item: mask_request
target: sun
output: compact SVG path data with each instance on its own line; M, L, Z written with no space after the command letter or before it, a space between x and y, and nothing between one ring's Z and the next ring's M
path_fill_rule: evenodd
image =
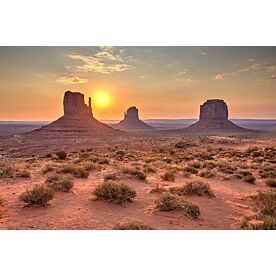
M99 91L101 92L97 92L94 96L94 100L95 104L99 107L103 107L107 106L110 100L110 99L109 95L105 92Z

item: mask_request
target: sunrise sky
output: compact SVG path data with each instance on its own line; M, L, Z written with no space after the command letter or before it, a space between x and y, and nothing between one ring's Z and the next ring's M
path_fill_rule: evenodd
M141 119L166 118L198 118L199 105L208 99L216 98L223 99L227 102L230 113L230 118L276 118L276 47L0 47L0 120L13 120L50 121L55 119L63 114L62 105L63 93L68 90L83 92L86 96L86 102L91 95L94 116L99 119L121 119L125 110L130 106L135 105L139 108Z

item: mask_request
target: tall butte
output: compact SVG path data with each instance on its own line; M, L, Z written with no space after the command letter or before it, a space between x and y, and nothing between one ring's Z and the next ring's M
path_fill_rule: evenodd
M201 132L218 131L234 131L232 132L249 131L246 129L238 126L232 122L228 120L228 109L227 104L222 100L216 99L208 100L200 106L200 112L199 121L184 130L191 131Z
M143 131L151 130L155 129L151 126L145 123L141 120L139 119L139 115L138 110L135 106L131 106L133 107L128 108L124 115L124 119L122 120L116 125L114 127L122 130L129 131Z
M78 133L101 132L114 132L118 133L118 131L103 123L102 123L93 117L91 102L91 98L89 98L89 102L87 106L85 103L83 94L79 92L75 92L67 91L64 95L63 103L64 111L64 115L55 121L46 126L44 126L34 132L55 132Z

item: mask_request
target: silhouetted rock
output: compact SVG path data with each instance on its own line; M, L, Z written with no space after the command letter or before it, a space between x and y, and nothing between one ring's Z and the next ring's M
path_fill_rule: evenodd
M114 129L107 125L98 121L93 116L91 104L91 98L89 98L89 103L87 106L85 103L83 94L79 92L75 92L67 91L64 95L63 105L64 107L64 115L55 121L46 126L44 126L34 132L57 132L76 133L99 132L107 132L118 133L119 131Z
M151 130L155 129L151 126L145 123L139 119L138 109L134 106L132 107L131 107L126 111L124 115L124 119L121 121L115 126L113 127L120 129L125 130L136 131L147 130Z
M246 129L238 126L232 122L228 120L228 108L226 103L222 100L216 99L207 100L204 104L200 106L200 112L199 121L185 129L188 131L204 132L215 131L231 131L235 132L244 131L249 131Z

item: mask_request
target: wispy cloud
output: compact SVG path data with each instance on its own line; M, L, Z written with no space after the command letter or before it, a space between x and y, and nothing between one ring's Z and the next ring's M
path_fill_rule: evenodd
M79 60L81 64L69 68L77 72L95 72L105 74L109 74L113 72L121 72L133 68L131 61L131 56L124 56L124 51L120 50L117 51L112 47L103 46L105 47L98 47L97 52L93 55L84 55L76 53L69 54L69 57L74 60Z
M228 73L221 73L217 74L214 78L216 80L224 80L230 77L237 76L244 73L257 72L272 72L276 71L276 64L264 64L254 63L242 68L238 69L235 71ZM248 60L252 62L253 60L254 59L250 60Z
M78 77L73 75L74 74L71 74L67 73L63 75L58 77L56 81L63 84L76 84L87 83L87 79L82 79Z
M200 50L200 55L207 55L207 52L201 51Z

